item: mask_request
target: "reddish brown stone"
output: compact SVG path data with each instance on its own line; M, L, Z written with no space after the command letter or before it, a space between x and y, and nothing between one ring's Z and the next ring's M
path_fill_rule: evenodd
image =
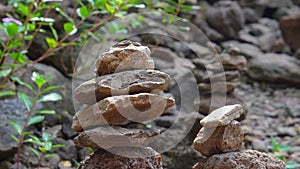
M171 79L169 75L165 73L159 71L153 70L135 70L131 71L126 71L104 76L98 77L89 81L85 82L75 89L74 93L74 97L81 103L88 104L93 104L100 100L110 96L124 95L128 94L132 94L144 92L152 92L157 90L156 94L157 93L167 88L170 83Z
M193 169L285 169L285 165L284 162L265 153L256 151L257 150L246 150L242 152L234 152L223 154L219 154L211 156L212 157L204 158L200 159L193 167Z

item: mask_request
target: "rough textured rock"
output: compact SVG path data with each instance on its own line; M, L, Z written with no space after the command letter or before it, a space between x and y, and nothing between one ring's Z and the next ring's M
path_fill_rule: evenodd
M146 93L140 93L140 94L109 97L91 106L76 113L73 118L73 122L72 129L77 132L81 131L84 129L89 129L93 127L104 125L126 125L132 121L141 123L154 120L164 113L167 109L173 106L175 102L174 99L158 95Z
M128 156L133 156L138 155L142 157L138 158L129 158L114 154L105 150L100 149L89 155L85 160L80 163L80 165L79 169L115 169L113 168L121 169L125 169L134 168L138 169L142 168L149 169L162 169L162 157L152 149L150 148L143 148L143 150L140 150L132 147L128 148L124 147L125 148L117 148L117 154L125 154Z
M203 127L208 128L214 128L220 126L224 126L228 125L231 121L238 119L243 113L243 108L241 105L237 104L233 105L230 105L224 106L215 110L212 112L210 114L200 121L200 123Z
M230 54L224 53L220 55L220 60L224 68L224 70L235 70L244 71L244 67L247 65L247 61L245 57L241 55L237 54Z
M208 128L205 127L201 128L197 136L194 141L193 145L195 149L205 156L210 156L216 154L230 152L236 151L240 151L242 147L243 137L243 132L240 123L236 121L232 121L231 123L224 127Z
M159 90L157 91L164 90L170 83L171 79L169 75L165 73L159 71L153 70L134 70L132 71L126 71L104 76L98 77L95 79L90 80L82 84L77 88L76 88L74 92L74 96L79 102L88 104L92 104L104 98L111 96L130 94L145 92L151 92L154 90Z
M225 81L230 81L235 79L239 77L240 75L238 71L226 71L224 72L211 75L208 75L202 78L202 82L206 83L210 82Z
M290 16L285 16L281 17L280 22L280 29L281 29L284 40L287 42L292 49L297 50L299 47L300 49L300 13L298 13L298 14Z
M141 146L145 146L150 143L152 139L156 139L155 138L159 133L150 130L144 129L138 129L130 128L132 129L123 128L119 126L113 126L109 127L100 127L89 130L84 131L79 134L75 139L74 137L74 142L77 146L88 147L101 148L106 149L114 147L118 147L131 146L136 147Z
M246 151L239 152L235 152L215 155L208 158L204 158L202 159L197 163L193 166L193 169L231 169L235 168L248 169L285 169L285 165L284 162L265 153L256 151L257 150L244 150Z
M241 84L238 82L213 82L212 84L208 83L202 83L198 84L199 89L203 90L210 91L213 93L215 92L226 93L230 92L234 90L234 88L238 87Z
M237 32L242 29L242 28L244 24L244 16L241 8L237 2L233 1L221 1L216 3L215 3L213 7L209 8L206 15L207 21L211 27L215 29L223 35L226 39L231 38L237 38L238 34Z
M0 125L0 132L1 136L0 141L0 160L3 160L9 157L14 153L17 151L17 143L9 136L12 135L17 135L17 133L14 129L8 122L10 120L17 122L18 124L22 124L22 120L23 122L27 116L22 116L22 112L26 112L26 108L20 100L16 98L15 98L13 99L0 100L0 111L1 109L0 117L2 121Z
M136 42L132 42L127 40L116 44L116 45L112 46L109 51L102 54L101 54L96 62L96 68L95 70L96 74L100 76L127 70L144 69L154 69L154 63L152 59L150 57L150 50L147 46L143 46Z
M278 84L297 85L299 86L300 80L300 61L296 59L285 54L268 53L260 57L258 57L250 60L248 64L248 72L251 77L257 80L269 82Z

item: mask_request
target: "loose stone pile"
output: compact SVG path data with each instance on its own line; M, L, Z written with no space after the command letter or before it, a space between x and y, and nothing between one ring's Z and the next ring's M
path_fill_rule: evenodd
M217 169L232 168L259 169L263 168L276 169L284 169L285 167L284 163L280 160L274 158L264 153L252 150L241 151L242 147L243 139L243 133L240 122L236 121L244 112L242 106L238 104L234 105L230 105L219 108L210 113L210 114L201 120L200 123L203 126L200 130L198 134L193 143L195 149L208 158L203 158L197 163L193 167L193 169Z
M159 94L169 85L171 79L168 74L154 70L154 63L150 56L150 49L138 43L129 41L122 41L111 47L109 51L100 55L97 61L95 70L97 77L82 84L74 90L74 97L81 103L89 105L87 107L79 111L74 115L73 120L72 129L80 134L73 140L77 146L92 147L98 149L83 161L80 168L84 169L93 168L162 168L161 156L154 150L147 146L160 133L148 128L145 123L155 120L174 105L174 99Z
M226 105L238 103L242 102L233 95L233 90L240 85L239 79L240 73L246 71L246 67L247 61L245 57L239 54L239 49L233 46L229 46L219 55L210 60L206 59L197 58L192 61L196 65L197 69L195 72L195 76L196 76L201 96L201 102L199 98L194 101L195 105L199 106L199 112L206 115L211 111L222 106L221 101L226 99ZM212 94L215 98L211 104ZM224 97L226 94L227 98Z

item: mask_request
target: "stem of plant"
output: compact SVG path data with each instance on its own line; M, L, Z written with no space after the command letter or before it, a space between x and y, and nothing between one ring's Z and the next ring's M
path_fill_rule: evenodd
M17 169L21 168L20 167L20 164L21 150L23 143L24 138L24 134L23 134L25 131L27 127L28 123L29 120L32 114L34 108L40 95L40 88L38 88L38 90L36 94L36 98L35 96L34 101L27 115L26 119L22 128L21 134L19 138L18 144L17 161L16 160L17 165Z
M42 152L41 152L38 162L38 169L39 169L42 163L42 161L44 157L44 153Z

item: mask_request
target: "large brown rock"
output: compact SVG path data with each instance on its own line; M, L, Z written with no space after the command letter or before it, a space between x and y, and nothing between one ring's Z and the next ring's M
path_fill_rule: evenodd
M154 94L144 93L139 93L141 94L115 96L106 98L95 104L76 113L73 119L72 130L79 132L85 129L89 129L93 127L107 125L126 125L132 121L142 123L154 120L164 113L166 110L174 105L174 99Z
M280 28L284 39L289 45L292 49L297 50L299 47L300 49L300 13L290 16L284 16L280 18Z
M257 150L244 150L246 151L238 152L234 152L223 154L219 154L211 156L212 157L204 158L200 159L193 167L193 169L247 169L285 169L285 165L284 162L265 153L256 151Z
M74 138L74 143L78 146L84 147L88 147L101 148L106 149L114 147L122 147L127 146L134 147L145 146L149 144L152 140L154 140L159 133L150 130L144 129L140 129L130 128L132 129L123 128L119 126L108 126L106 127L99 127L81 132L78 136Z
M89 104L93 104L100 100L110 96L115 96L119 95L132 94L144 92L153 92L154 89L158 91L166 89L170 83L171 79L169 75L165 73L159 71L153 70L134 70L132 71L126 71L108 75L99 77L85 82L75 89L74 93L74 97L81 103Z
M215 2L214 6L208 9L206 16L207 21L210 26L215 29L220 33L227 39L232 38L237 38L239 30L241 30L243 26L245 21L242 9L241 8L237 2L233 1L220 1L216 3Z
M122 71L140 69L154 69L154 63L150 56L151 51L150 50L147 46L143 46L136 42L132 42L127 40L119 43L111 47L109 51L101 54L96 62L96 67L95 71L97 75L101 76L103 75L110 74Z
M156 152L151 148L147 147L142 148L126 147L121 147L114 150L111 150L107 151L102 149L97 150L93 153L88 156L85 160L80 163L79 169L142 169L140 168L149 169L162 169L162 157ZM139 156L141 157L130 158L130 156ZM123 155L125 154L127 156L122 156L117 154L121 154ZM114 153L108 152L112 151L116 153Z
M201 128L197 136L194 141L193 145L195 149L205 156L211 156L211 155L223 153L236 151L240 151L242 147L243 137L243 132L240 123L236 121L232 121L229 125L223 127L209 128L204 128L206 127Z

